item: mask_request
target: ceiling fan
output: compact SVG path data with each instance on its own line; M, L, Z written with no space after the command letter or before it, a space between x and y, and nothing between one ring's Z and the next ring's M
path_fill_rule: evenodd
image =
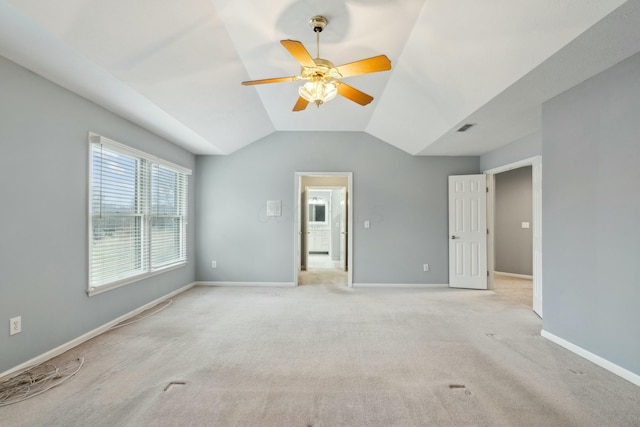
M322 16L314 16L308 23L316 34L316 58L312 58L301 42L293 40L281 40L281 43L287 50L301 65L301 75L297 76L282 77L248 81L242 82L243 85L254 85L302 80L308 80L305 84L299 88L299 97L292 111L303 111L310 102L314 102L318 107L323 103L332 99L338 94L363 106L368 104L373 100L371 96L346 84L339 79L363 74L391 70L391 62L385 55L381 55L341 65L336 67L333 63L320 57L319 48L319 36L328 23L327 19Z

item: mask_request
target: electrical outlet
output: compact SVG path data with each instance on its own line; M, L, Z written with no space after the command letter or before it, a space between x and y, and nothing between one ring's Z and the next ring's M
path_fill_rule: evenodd
M423 264L423 270L424 272L428 272L429 270L429 264Z
M217 268L217 262L215 261L211 261L211 268Z
M9 319L10 325L9 331L10 329L10 335L14 335L19 333L22 331L21 322L21 316L16 317Z

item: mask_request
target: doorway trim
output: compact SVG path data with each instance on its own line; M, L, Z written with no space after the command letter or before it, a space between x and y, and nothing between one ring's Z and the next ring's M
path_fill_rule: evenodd
M353 172L295 172L294 183L294 219L293 223L294 245L294 252L293 250L294 261L293 265L294 271L294 286L298 286L299 280L301 253L301 219L300 215L301 209L301 197L303 189L301 183L303 177L343 177L347 178L347 267L348 288L353 286L353 220L354 216L353 201Z
M542 222L541 191L542 172L541 155L539 155L484 171L487 176L487 187L488 191L487 204L487 225L489 235L487 241L487 264L489 275L488 289L494 289L495 249L495 175L504 172L527 166L532 166L532 184L533 210L532 214L533 250L532 268L533 276L533 310L542 318L542 247L541 243L542 237Z

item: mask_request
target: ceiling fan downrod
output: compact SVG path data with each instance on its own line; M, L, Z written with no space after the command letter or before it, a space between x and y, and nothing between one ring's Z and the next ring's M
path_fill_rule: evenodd
M313 30L316 34L316 39L317 53L316 58L320 58L319 42L320 38L320 34L329 22L325 17L319 15L311 18L309 24Z

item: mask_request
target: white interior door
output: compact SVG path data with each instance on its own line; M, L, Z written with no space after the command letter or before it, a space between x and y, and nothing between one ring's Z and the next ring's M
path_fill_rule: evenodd
M487 289L487 238L486 215L486 177L483 173L478 175L449 176L449 286L456 288Z
M342 270L347 270L347 262L346 258L347 254L347 201L346 188L342 188L340 196L340 240L340 266Z

